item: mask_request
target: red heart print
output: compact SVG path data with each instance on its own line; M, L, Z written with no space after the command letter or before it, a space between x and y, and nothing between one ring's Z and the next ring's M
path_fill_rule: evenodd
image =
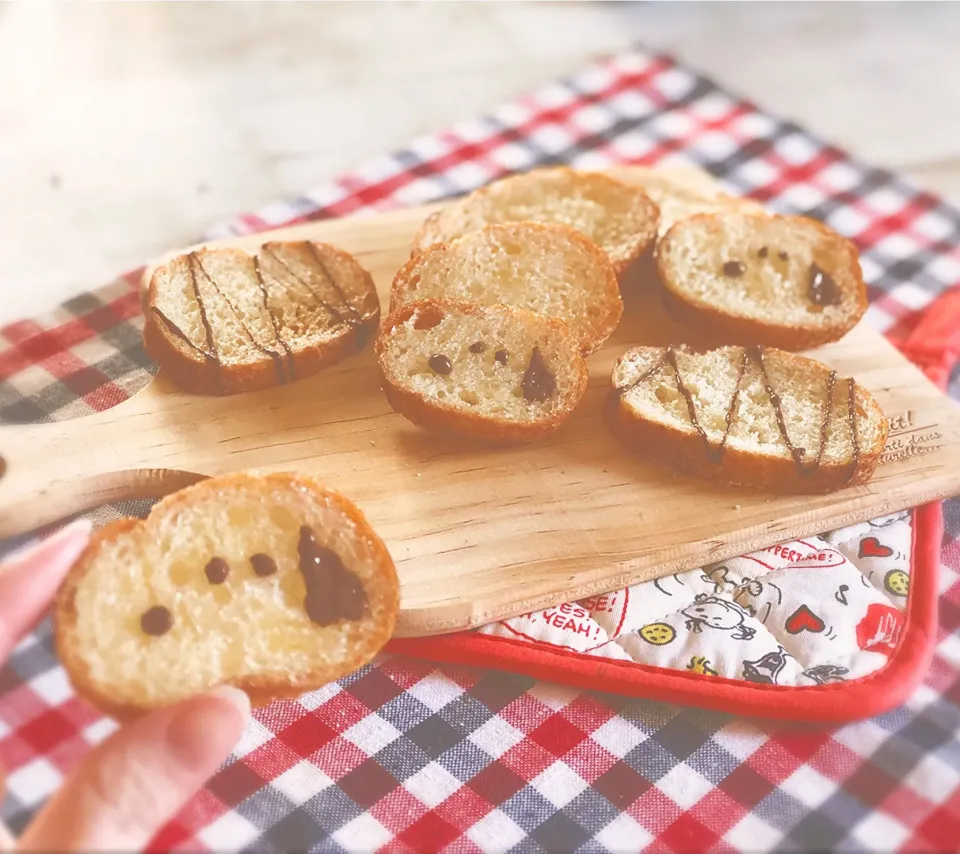
M805 605L801 605L787 620L785 624L786 631L791 634L795 635L807 630L812 633L819 633L823 631L825 627L824 621L814 613Z
M893 556L894 551L889 547L881 544L877 537L867 537L860 542L858 554L860 558L869 557L876 557L880 558Z

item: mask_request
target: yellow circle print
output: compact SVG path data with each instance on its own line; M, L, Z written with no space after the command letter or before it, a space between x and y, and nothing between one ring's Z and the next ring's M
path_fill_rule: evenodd
M643 640L653 645L664 645L669 643L675 639L676 635L676 630L667 623L660 622L646 625L639 630L639 634Z
M896 596L901 597L907 596L909 589L909 577L907 573L900 569L893 569L886 574L884 580L884 585L887 591Z

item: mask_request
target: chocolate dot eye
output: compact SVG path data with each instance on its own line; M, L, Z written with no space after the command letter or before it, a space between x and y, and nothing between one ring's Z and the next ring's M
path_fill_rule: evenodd
M161 636L166 633L172 628L173 622L173 618L171 612L164 606L157 605L150 608L142 614L140 621L141 628L144 633L151 636Z
M742 262L735 260L731 260L724 263L722 270L725 276L736 277L741 275L746 271L746 267Z
M496 362L502 365L506 365L508 361L508 351L505 349L501 349L495 352L494 358Z
M780 251L778 254L779 259L784 261L788 260L789 256L787 252L785 251Z
M766 258L768 255L768 247L762 246L758 252L758 257L762 258Z
M469 350L471 353L478 354L483 353L486 349L486 345L484 341L477 341L470 345Z
M452 365L448 357L443 354L434 354L428 360L428 364L435 373L442 375L449 375L452 370Z
M248 558L255 573L258 577L267 577L277 572L277 566L273 558L266 554L262 553L258 553Z
M214 556L207 564L204 571L209 583L215 585L223 583L227 578L230 571L230 567L226 560L218 556Z

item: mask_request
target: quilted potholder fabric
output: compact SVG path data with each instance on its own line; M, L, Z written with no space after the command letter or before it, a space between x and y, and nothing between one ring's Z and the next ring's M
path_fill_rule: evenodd
M699 569L678 573L608 594L566 604L481 628L481 633L542 643L594 656L765 684L798 686L841 682L872 674L884 666L895 649L903 627L910 579L912 532L907 512L851 528L778 546Z
M156 849L516 852L802 850L955 850L960 828L960 514L947 504L937 646L925 683L899 709L836 729L809 729L579 690L501 673L390 656L321 691L258 711L233 759L155 841ZM510 171L555 162L595 168L618 162L662 163L674 158L700 164L736 194L750 195L771 207L817 216L858 243L872 301L868 319L880 331L905 339L931 301L960 279L960 213L940 200L739 99L667 58L635 50L602 62L481 118L425 138L303 196L219 227L209 237L264 229L290 220L344 215L430 201L465 192ZM150 368L138 344L137 270L102 291L76 298L51 316L15 324L0 331L0 420L27 421L76 415L113 405L145 382ZM17 649L0 678L0 762L8 772L3 818L20 829L82 754L112 728L72 694L53 656L48 626L42 626Z

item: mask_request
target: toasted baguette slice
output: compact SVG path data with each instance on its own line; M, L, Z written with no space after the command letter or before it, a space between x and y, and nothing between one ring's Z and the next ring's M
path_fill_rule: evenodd
M305 241L265 243L253 257L238 249L203 249L173 258L154 272L148 288L144 342L148 353L182 388L206 394L225 394L255 390L303 378L362 349L379 323L380 307L372 279L352 256L327 244Z
M486 227L447 244L438 244L413 257L395 276L391 293L391 312L409 302L430 298L453 298L487 305L502 304L565 320L578 340L585 355L597 350L616 327L622 313L622 303L615 271L605 254L581 234L568 226L520 222Z
M865 482L872 476L884 446L888 425L876 401L864 388L814 360L774 349L729 346L699 354L672 348L637 347L628 351L615 364L612 377L616 404L611 416L613 430L624 442L655 459L666 461L689 473L723 482L791 492L822 492Z
M618 274L623 273L652 243L656 235L658 212L657 205L638 187L630 186L600 173L580 172L567 168L549 168L509 177L483 187L428 218L415 238L414 253L437 243L447 243L490 224L523 221L565 224L578 230L607 253Z
M677 222L657 245L655 262L672 310L689 323L708 327L732 343L768 345L790 350L809 349L840 338L856 324L868 306L856 246L818 222L802 217L761 215L732 211L694 216Z
M398 609L398 582L391 556L358 509L345 498L302 476L277 474L260 477L238 474L208 480L173 494L156 505L146 520L121 519L96 532L89 547L70 571L54 605L55 635L60 657L77 691L106 712L125 718L223 684L231 684L248 692L255 705L313 690L363 665L391 636Z
M413 422L425 427L456 432L472 437L501 441L529 441L556 431L579 403L587 384L587 370L576 340L564 322L501 305L487 306L452 300L425 300L405 305L387 317L375 344L384 390L392 408Z

